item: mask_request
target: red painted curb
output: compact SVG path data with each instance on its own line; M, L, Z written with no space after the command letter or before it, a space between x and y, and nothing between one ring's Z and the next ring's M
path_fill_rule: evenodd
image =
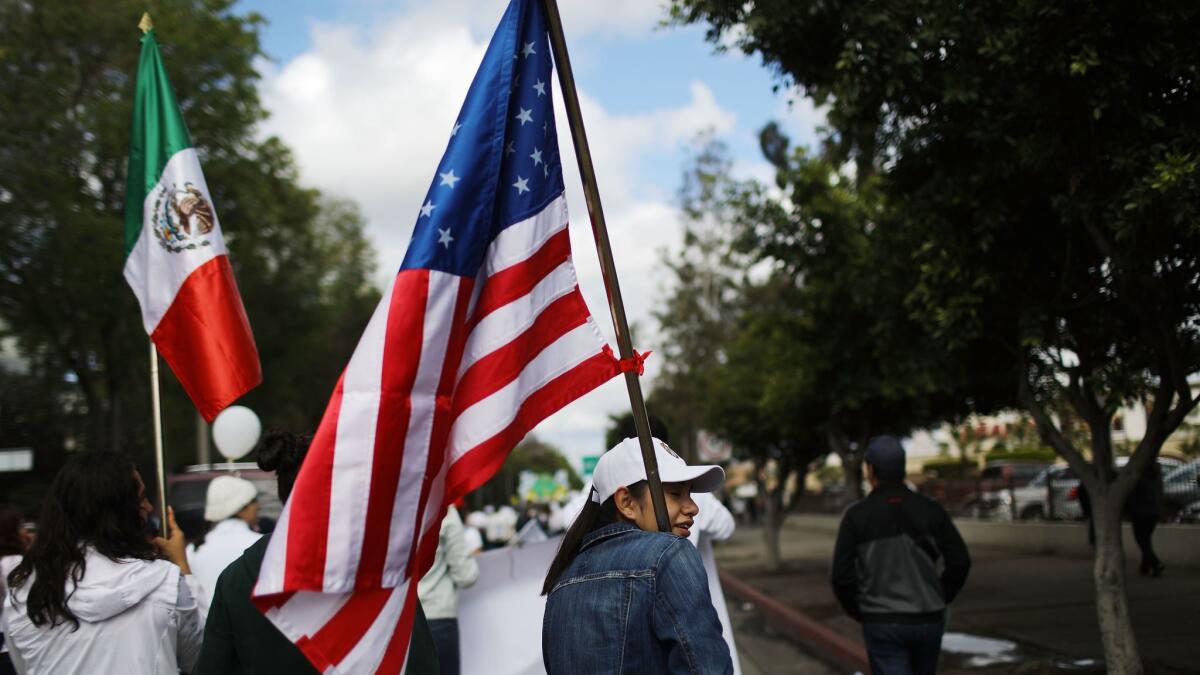
M864 673L870 674L868 657L863 646L839 634L795 609L786 606L744 582L724 572L718 572L723 587L740 598L758 605L766 614L774 620L775 625L786 630L805 643L810 644L821 650L835 660Z

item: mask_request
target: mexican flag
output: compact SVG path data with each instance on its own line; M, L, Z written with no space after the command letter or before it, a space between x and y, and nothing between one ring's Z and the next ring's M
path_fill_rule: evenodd
M161 58L154 31L150 28L143 37L137 78L125 210L125 277L139 300L145 329L206 421L263 380L258 354L223 241L220 225L195 151Z

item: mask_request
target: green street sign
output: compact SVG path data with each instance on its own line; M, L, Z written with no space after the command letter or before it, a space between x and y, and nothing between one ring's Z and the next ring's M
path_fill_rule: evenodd
M582 457L583 465L583 469L582 473L585 478L589 477L593 474L598 461L600 457L599 455L591 455Z

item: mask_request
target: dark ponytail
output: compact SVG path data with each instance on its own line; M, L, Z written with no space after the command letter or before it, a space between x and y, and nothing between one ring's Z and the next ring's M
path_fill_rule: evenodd
M281 502L286 502L291 492L313 437L293 433L277 429L267 431L256 447L256 461L262 471L276 472L279 497Z
M600 505L589 497L585 506L565 533L559 548L549 568L541 594L548 595L564 572L578 555L585 537L589 532L620 521L613 495ZM633 498L639 500L643 498L648 484L644 480L627 487Z

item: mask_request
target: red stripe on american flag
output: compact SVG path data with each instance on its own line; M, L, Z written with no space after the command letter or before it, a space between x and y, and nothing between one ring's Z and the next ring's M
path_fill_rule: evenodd
M343 606L312 637L302 637L296 644L317 669L322 671L341 662L354 648L376 620L394 589L363 590L355 591Z
M474 287L473 280L462 279L455 304L452 330L439 380L437 403L428 447L424 450L429 453L425 479L422 483L418 509L412 526L413 538L410 551L417 551L418 555L410 555L407 573L412 579L420 579L432 564L432 555L427 559L419 554L425 513L429 505L428 497L433 482L439 475L446 458L447 440L452 421L450 399L455 385L454 380L465 346L468 332L464 321ZM441 503L434 506L438 514L436 521L439 527L448 503L443 499Z
M401 672L407 660L412 631L415 619L415 604L417 596L417 585L414 581L409 584L403 610L398 624L386 648L383 659L376 671L377 675L387 675Z
M385 344L393 347L383 349L381 387L370 482L369 498L364 532L388 532L391 526L396 492L406 454L404 444L411 416L411 395L421 356L426 305L429 294L429 270L401 270L394 283L387 319ZM388 537L364 537L362 551L356 578L356 588L381 586L388 548Z
M570 243L568 230L564 227L561 231L550 238L530 257L490 276L477 301L471 320L471 328L491 312L527 294L546 276L570 257Z
M441 523L451 502L443 501L440 517L431 522L427 531L423 533L422 537L416 549L415 559L417 568L414 578L418 579L424 576L432 566L440 540L440 533Z
M586 322L588 316L587 307L577 287L574 291L552 302L537 318L530 327L507 344L479 359L464 373L455 391L454 402L454 416L506 386L516 378L531 359L562 336Z
M338 381L304 462L304 470L300 471L293 492L307 496L304 500L290 500L284 573L284 590L323 588L334 455L338 416L342 405L345 372Z
M479 487L492 477L503 463L511 449L537 424L570 402L616 375L620 371L616 358L606 353L602 352L583 361L534 392L524 400L517 414L508 427L469 451L451 465L447 475L445 503L450 503Z

